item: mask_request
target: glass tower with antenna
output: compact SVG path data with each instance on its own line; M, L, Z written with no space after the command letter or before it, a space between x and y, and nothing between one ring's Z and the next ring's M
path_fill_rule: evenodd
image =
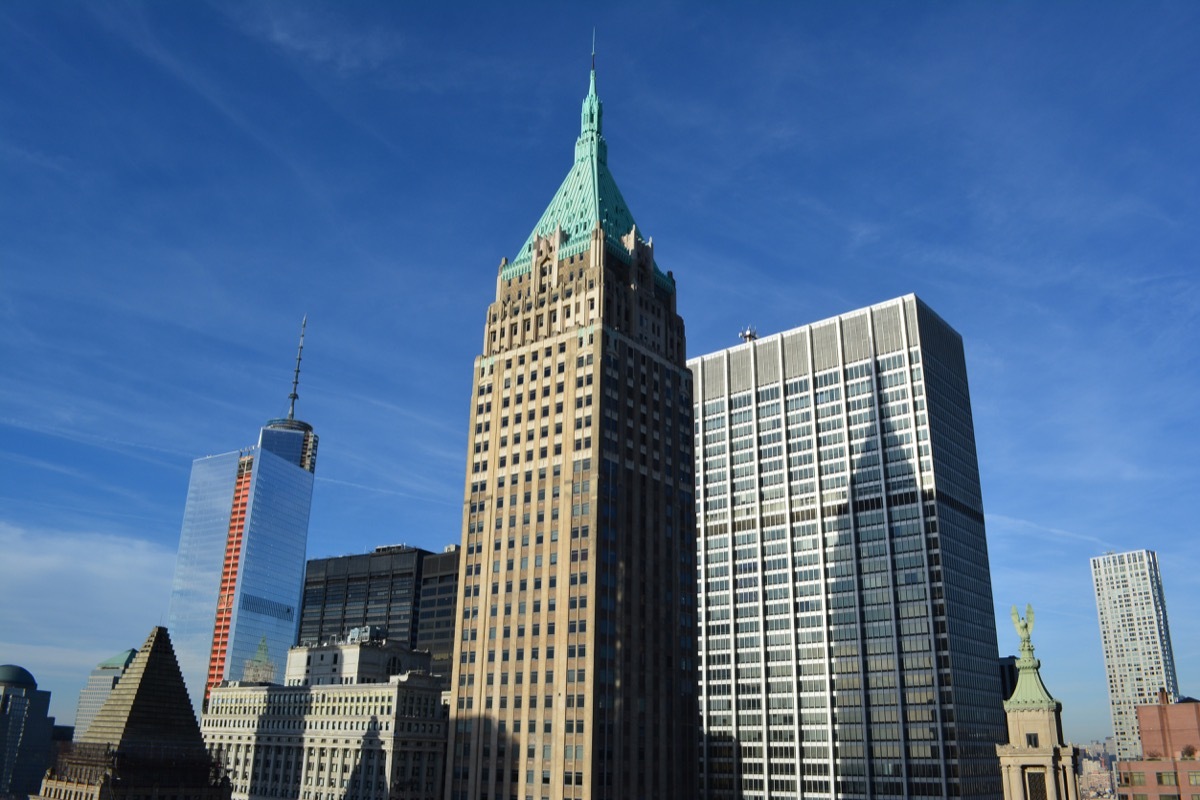
M294 417L303 339L303 327L287 417L270 420L261 430L257 446L195 460L192 468L171 595L168 623L179 662L196 711L200 712L211 688L227 680L281 682L288 649L295 644L306 559L307 536L318 441L311 425Z

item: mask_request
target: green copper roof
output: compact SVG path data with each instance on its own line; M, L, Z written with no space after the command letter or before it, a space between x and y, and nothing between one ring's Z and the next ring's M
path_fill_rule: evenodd
M1021 619L1015 605L1011 612L1014 625L1021 639L1020 650L1021 654L1016 663L1018 674L1017 682L1012 695L1004 704L1005 710L1017 710L1040 709L1057 710L1061 705L1049 694L1040 677L1040 661L1033 657L1034 649L1031 642L1031 632L1035 621L1032 606L1027 604L1026 619Z
M97 668L123 668L128 666L136 655L137 651L132 649L128 649L121 652L97 665Z
M607 145L602 133L603 106L596 92L596 72L592 68L589 89L581 108L581 133L576 143L574 164L536 225L513 261L502 269L502 278L509 279L530 271L535 237L547 238L560 230L563 238L559 248L559 258L583 253L590 247L590 236L595 225L599 222L611 251L627 258L630 252L620 240L634 230L638 240L645 242L607 165ZM655 268L656 283L670 291L674 291L674 281Z

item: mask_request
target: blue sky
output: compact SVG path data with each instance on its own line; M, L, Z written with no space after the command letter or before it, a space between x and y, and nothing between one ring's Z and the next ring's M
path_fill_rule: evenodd
M662 268L674 271L693 357L732 344L747 323L766 335L914 291L963 334L969 366L1002 653L1017 650L1007 608L1032 602L1045 683L1064 702L1066 734L1077 741L1105 736L1111 726L1087 558L1105 551L1149 547L1160 552L1182 691L1200 695L1200 556L1196 520L1199 269L1199 7L1194 4L894 3L559 5L54 3L17 0L0 4L0 659L27 667L53 695L53 711L68 722L87 671L163 622L191 459L252 444L265 420L285 412L299 321L310 316L298 411L322 436L309 543L310 557L350 553L400 541L437 550L459 538L471 372L501 257L513 257L571 165L594 25L610 165Z

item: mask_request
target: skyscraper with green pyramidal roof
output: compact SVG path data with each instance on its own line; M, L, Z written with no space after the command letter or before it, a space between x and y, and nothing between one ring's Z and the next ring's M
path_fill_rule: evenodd
M463 545L447 783L449 798L687 798L696 796L697 733L691 375L685 365L684 325L676 310L676 280L656 264L654 248L635 221L610 172L593 67L571 169L513 261L501 260L494 301L487 310L481 355L475 359L464 509Z

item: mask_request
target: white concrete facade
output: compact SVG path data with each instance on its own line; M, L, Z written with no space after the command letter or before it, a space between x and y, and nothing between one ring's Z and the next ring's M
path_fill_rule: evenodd
M1178 699L1178 686L1169 631L1165 601L1156 552L1147 549L1123 553L1110 553L1091 559L1091 563L1108 685L1118 760L1131 761L1142 757L1136 713L1136 706L1157 703L1160 691L1165 691L1170 703Z
M441 797L448 720L438 679L426 674L409 673L391 677L388 682L303 686L225 684L214 689L200 728L207 748L227 768L235 800L290 798L297 800L434 800Z

